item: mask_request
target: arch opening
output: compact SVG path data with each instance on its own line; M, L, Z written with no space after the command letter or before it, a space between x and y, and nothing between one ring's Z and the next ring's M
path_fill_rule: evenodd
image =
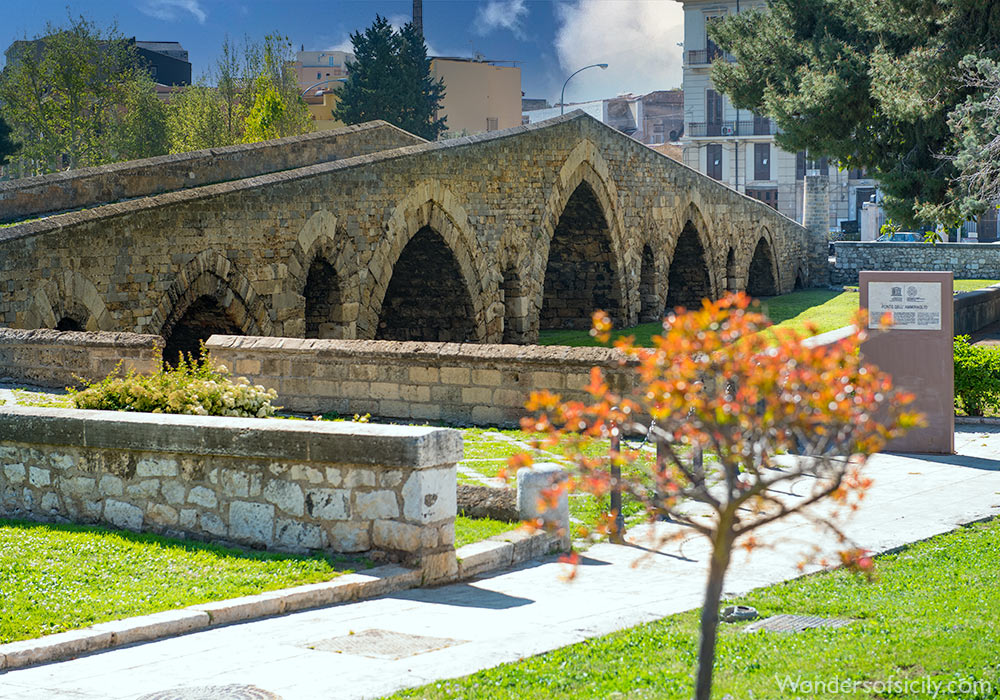
M318 257L310 264L304 289L305 305L305 338L349 338L348 325L344 316L344 306L340 280L333 266L324 259Z
M675 247L669 270L666 308L668 312L678 306L689 308L700 307L702 300L712 296L711 285L706 255L695 225L689 220L685 225Z
M243 331L214 297L204 295L197 298L181 316L166 337L163 353L164 361L175 366L183 354L198 357L201 342L207 341L212 334L244 335Z
M656 280L655 261L651 247L648 244L643 248L640 274L639 294L640 298L640 322L652 322L661 320L656 287Z
M774 262L772 250L767 241L762 237L757 244L749 266L747 282L747 293L754 297L774 296L778 294L778 289L774 273Z
M55 330L60 331L84 331L85 329L83 324L71 316L65 316L56 323Z
M801 269L797 271L794 286L794 290L801 290L805 289L805 284L803 272Z
M543 285L543 294L539 323L540 329L590 329L593 312L598 309L606 311L616 323L621 321L621 302L612 249L610 232L605 215L597 198L589 184L582 182L570 196L557 224L550 244Z
M456 258L440 234L426 225L414 235L403 249L395 265L382 305L375 338L400 341L413 340L452 342L472 342L476 340L476 329L472 299Z

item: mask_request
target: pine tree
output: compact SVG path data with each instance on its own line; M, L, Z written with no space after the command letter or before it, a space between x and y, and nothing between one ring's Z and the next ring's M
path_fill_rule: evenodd
M445 119L436 117L444 95L443 80L433 81L430 72L430 63L422 37L410 23L397 33L385 18L377 15L373 24L362 33L351 34L355 59L349 66L348 78L339 92L339 101L334 111L334 117L348 124L352 124L381 119L429 140L435 140L445 129Z

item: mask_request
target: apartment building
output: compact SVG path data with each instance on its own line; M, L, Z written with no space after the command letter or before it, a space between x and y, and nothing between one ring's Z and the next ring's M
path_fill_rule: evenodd
M752 9L766 9L766 4L760 0L681 0L684 7L683 99L685 124L682 142L684 163L740 191L764 202L801 223L803 214L804 176L809 170L828 175L830 183L830 230L857 231L862 206L876 194L877 182L859 170L841 170L824 158L811 158L804 152L788 153L775 144L776 126L770 119L734 107L726 97L715 89L710 76L711 62L718 60L733 61L733 57L721 51L708 36L707 29L711 22L731 14Z
M565 112L581 110L608 125L648 145L654 145L677 141L682 136L684 129L684 94L680 89L654 91L643 95L627 94L605 99L565 104ZM542 107L535 102L525 105L523 116L524 123L533 123L557 116L562 112L560 106Z

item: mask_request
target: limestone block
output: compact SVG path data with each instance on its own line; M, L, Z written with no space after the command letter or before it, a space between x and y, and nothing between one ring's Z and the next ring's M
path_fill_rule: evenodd
M80 476L62 480L62 490L65 495L75 498L86 498L96 496L96 480L92 478Z
M404 515L405 519L412 522L428 523L455 517L457 508L457 492L456 467L418 470L412 472L403 487Z
M326 528L329 535L329 546L334 551L347 553L365 551L371 548L370 525L366 522L351 521L334 523Z
M418 552L421 548L421 527L414 525L388 520L381 520L373 522L372 535L372 543L375 547L406 552Z
M60 510L60 502L59 497L56 493L48 492L42 496L40 504L42 511L50 513L58 513Z
M445 384L468 385L471 380L471 374L469 368L449 367L442 367L440 371L441 382Z
M546 508L542 502L544 491L554 486L567 477L560 465L549 463L541 463L528 467L523 467L517 471L517 506L521 520L534 520L540 518L546 523L551 523L568 531L569 523L568 496L565 492L561 493L556 508Z
M318 526L293 520L279 519L275 523L276 540L279 544L298 551L316 549L320 549L326 546L325 532Z
M187 499L188 503L192 503L207 508L215 508L218 502L215 493L211 490L202 486L196 486L189 491Z
M104 512L104 518L113 525L120 528L136 531L140 531L143 521L143 513L141 509L133 505L117 500L109 499L105 501Z
M240 501L234 501L229 508L229 528L230 536L236 539L266 545L272 544L274 528L274 506L270 505Z
M119 496L123 495L124 489L124 484L121 478L111 475L103 475L97 485L100 493L106 496Z
M215 513L207 512L199 515L198 521L201 529L213 535L221 537L227 535L227 527L223 520Z
M320 484L324 481L323 473L317 469L301 464L296 464L291 467L289 475L291 479L306 481L312 484Z
M353 514L354 518L365 520L374 520L399 517L399 510L396 495L393 491L384 490L371 492L355 492L355 506Z
M369 469L352 469L347 472L344 481L345 488L370 487L374 487L376 483L375 475L373 471Z
M49 470L31 466L33 467L29 467L29 481L32 486L41 487L50 485L51 481L51 476Z
M179 473L177 463L175 460L163 458L145 458L139 460L136 464L136 476L142 477L163 476L175 476Z
M310 489L305 495L305 509L309 516L321 520L347 520L350 516L350 491L343 489Z
M342 473L340 469L328 467L325 470L326 481L330 486L337 487L341 485L342 479Z
M454 549L448 551L423 555L420 560L420 564L423 585L439 584L455 580L458 576L459 568Z
M403 472L399 470L389 470L379 474L379 486L386 488L394 488L400 485L403 479Z
M456 554L459 564L460 578L467 578L510 566L512 562L513 544L509 542L486 540L466 545L457 550Z
M197 518L197 511L193 509L182 509L179 514L179 525L185 529L192 530L196 528Z
M291 515L301 516L304 511L304 495L300 486L296 483L277 479L272 479L264 486L262 494L264 499Z
M159 491L159 481L156 479L146 479L140 482L125 485L125 495L130 497L148 499L156 497Z
M185 489L184 485L176 481L166 480L161 487L161 491L168 504L176 506L184 503L185 497Z
M18 485L23 483L25 480L27 472L26 467L22 464L18 463L16 464L8 464L4 466L4 474L9 483Z
M152 523L163 526L172 526L178 524L178 514L176 510L170 506L161 504L152 504L147 507L146 518Z

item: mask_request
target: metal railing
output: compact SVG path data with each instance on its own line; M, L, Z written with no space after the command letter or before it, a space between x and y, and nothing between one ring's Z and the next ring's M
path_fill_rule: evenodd
M750 136L773 135L779 132L773 120L768 119L758 120L709 122L687 123L686 134L692 137L707 137Z
M720 58L728 62L732 63L736 62L735 57L730 54L717 49L708 50L690 50L686 52L687 65L708 65Z

